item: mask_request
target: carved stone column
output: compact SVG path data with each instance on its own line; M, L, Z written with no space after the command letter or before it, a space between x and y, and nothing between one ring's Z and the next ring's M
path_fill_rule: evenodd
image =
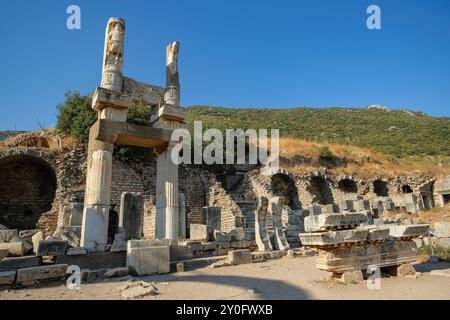
M95 140L90 132L89 139L87 172L85 192L85 205L82 224L81 246L86 248L90 251L105 251L107 247L108 222L110 205L110 192L112 175L113 143ZM131 98L122 93L122 73L124 42L125 25L123 20L118 18L110 18L106 27L103 67L101 87L97 88L93 96L92 106L98 113L99 118L113 121L126 122L128 108L131 104Z
M174 144L169 142L167 149L158 153L156 181L156 211L155 235L157 239L171 239L175 240L179 238L179 206L178 183L178 166L171 160L171 155ZM179 107L180 101L180 92L178 68L178 60L179 42L173 42L167 46L166 55L166 86L164 98L164 102L152 118L154 127L169 129L186 128L185 119L186 113L183 109Z

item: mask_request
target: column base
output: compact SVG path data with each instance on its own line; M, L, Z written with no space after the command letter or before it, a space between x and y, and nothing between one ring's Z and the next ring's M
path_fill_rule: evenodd
M84 207L82 226L82 230L81 241L80 246L86 248L90 252L102 252L106 251L107 247L108 226L109 216L109 206L101 205L96 205L92 206Z

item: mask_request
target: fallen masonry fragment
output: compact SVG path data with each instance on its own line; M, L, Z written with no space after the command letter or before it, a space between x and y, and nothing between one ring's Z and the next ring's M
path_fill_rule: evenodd
M328 214L328 213L310 216L305 219L305 229L316 231L311 233L299 233L302 244L318 248L319 256L316 261L317 268L335 273L345 273L342 277L342 281L346 283L353 281L355 274L359 280L359 274L353 272L364 270L371 266L383 267L396 266L416 261L417 247L412 238L426 235L430 225L398 225L383 227L383 225L378 226L372 225L358 226L366 221L367 217L366 211L359 213Z

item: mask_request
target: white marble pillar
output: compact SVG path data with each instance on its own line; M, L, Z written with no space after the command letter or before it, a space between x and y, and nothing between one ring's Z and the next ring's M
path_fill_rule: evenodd
M158 154L157 164L156 185L156 211L155 235L157 239L168 239L177 240L179 237L179 205L178 182L178 166L171 160L171 154L174 143L170 142L166 150ZM185 113L179 106L180 100L180 92L178 66L178 60L179 42L173 42L166 47L166 88L164 98L164 102L158 111L154 121L154 127L168 129L184 128L187 125L184 123Z
M82 230L80 245L93 252L101 251L105 251L107 247L107 241L108 223L110 203L110 192L112 172L112 153L113 145L99 142L97 143L90 141L89 143L87 175L85 193L85 204L83 213Z
M109 218L111 183L112 175L113 149L114 145L112 143L95 140L90 133L89 139L87 176L86 179L84 210L82 224L82 231L80 245L92 252L103 251L107 250L108 222ZM120 92L122 88L122 72L124 45L125 22L119 18L110 18L106 27L101 87L110 90ZM98 99L93 99L93 107L98 113L99 118L109 120L122 122L126 121L127 113L127 109L122 106L118 107L108 104L107 107L102 107L102 102L99 97Z
M156 186L156 230L155 234L157 239L167 239L178 240L178 220L179 213L178 200L178 166L174 164L171 158L171 152L172 148L168 146L168 149L158 155L157 163Z

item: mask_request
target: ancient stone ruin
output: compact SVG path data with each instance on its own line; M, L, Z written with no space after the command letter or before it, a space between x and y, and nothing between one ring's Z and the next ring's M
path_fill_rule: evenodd
M178 64L180 44L172 41L166 48L166 82L164 87L142 83L123 75L125 44L125 22L118 18L110 18L106 26L101 82L93 94L92 108L97 112L97 122L90 128L88 147L63 148L61 135L54 131L26 133L5 141L0 150L0 285L32 285L46 280L66 278L70 273L68 266L80 267L82 281L94 281L101 278L131 274L138 276L190 270L207 266L215 267L260 261L289 255L318 253L317 268L347 277L348 272L362 272L371 266L382 267L401 266L415 261L418 246L430 241L449 247L450 231L448 224L436 224L431 235L427 224L412 224L407 219L387 216L393 214L414 217L420 212L450 204L450 177L422 175L365 178L339 175L333 172L310 172L299 176L280 168L269 175L262 174L260 165L235 165L232 171L213 171L201 166L175 164L169 159L174 144L170 140L173 129L186 127L186 112L180 105L180 88ZM153 150L154 154L149 161L124 163L114 156L114 144L134 146ZM140 102L153 111L151 128L127 123L127 113L133 102Z

